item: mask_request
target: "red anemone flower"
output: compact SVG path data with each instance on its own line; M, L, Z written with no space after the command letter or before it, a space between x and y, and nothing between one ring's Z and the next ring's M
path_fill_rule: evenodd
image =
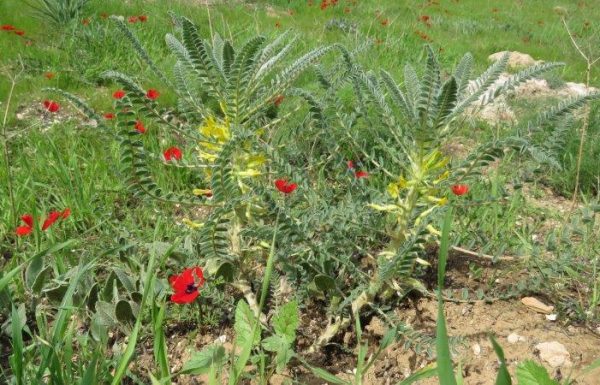
M14 33L19 36L23 36L25 35L25 31L23 30L15 30Z
M279 107L281 103L282 103L284 99L284 95L282 95L280 94L274 98L273 102L276 107Z
M159 97L160 93L155 89L149 89L146 94L146 96L148 99L155 100Z
M52 211L48 216L44 222L43 221L42 230L44 231L46 230L56 222L62 215L62 213L58 211Z
M469 186L467 185L462 184L459 184L451 186L451 190L455 195L460 196L465 194L468 193L469 190Z
M138 17L136 16L131 16L128 18L128 22L131 23L136 23L138 21Z
M165 161L177 160L177 161L182 159L182 151L177 147L171 147L169 148L163 152L163 154Z
M71 210L70 208L66 208L62 211L61 216L62 219L67 219L71 214Z
M53 101L49 100L45 100L43 103L44 106L46 110L52 113L58 112L60 108L59 104Z
M205 281L201 267L186 268L180 275L170 276L169 281L174 292L171 297L171 301L180 304L185 304L193 302L199 295L198 289L203 286Z
M293 192L297 187L296 183L287 182L287 181L283 179L279 179L274 182L274 183L277 189L281 192L285 194L289 194Z
M360 170L362 171L356 171L355 173L355 177L358 179L363 178L367 178L369 176L368 172L364 171Z
M107 120L111 120L115 118L115 114L113 113L106 113L102 116Z
M146 130L145 126L143 124L140 120L137 120L135 124L135 128L140 134L144 134Z
M16 28L12 25L6 24L8 25L2 25L0 28L1 30L6 31L14 31L15 29Z
M127 93L123 90L118 90L113 93L113 98L116 99L122 99L126 94Z
M50 80L54 78L55 74L51 72L47 72L43 75L49 80Z
M148 18L146 15L141 15L139 16L138 17L139 21L142 22L147 22Z

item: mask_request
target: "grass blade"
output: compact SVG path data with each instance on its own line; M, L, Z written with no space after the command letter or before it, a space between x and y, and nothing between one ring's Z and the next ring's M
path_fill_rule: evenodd
M448 338L444 310L444 304L442 296L442 291L444 282L445 272L448 255L449 241L449 237L452 221L452 208L450 207L447 212L444 221L442 232L440 251L438 265L438 311L436 333L436 345L438 373L440 385L457 385L453 370L453 366L449 348Z

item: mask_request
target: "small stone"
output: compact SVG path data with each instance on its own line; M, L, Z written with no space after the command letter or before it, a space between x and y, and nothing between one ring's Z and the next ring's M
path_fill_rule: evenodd
M510 344L514 344L521 341L525 341L526 339L526 338L515 333L511 333L507 338L507 339Z
M217 343L223 344L227 341L227 337L226 335L222 335L218 337L217 337L214 342Z
M546 319L550 321L556 321L558 316L555 312L554 314L550 314L546 315Z
M524 297L521 301L524 305L533 310L539 313L546 314L551 314L554 309L554 306L547 305L542 302L536 298L532 297Z
M537 64L541 63L541 61L537 61L533 59L530 55L516 51L510 51L509 54L507 66L510 68L527 67ZM495 62L501 59L505 55L507 51L502 51L493 54L488 57L489 61Z
M568 367L572 366L570 359L570 353L566 350L565 346L560 343L556 341L546 342L538 344L534 347L538 352L539 350L540 358L545 361L553 368L564 367Z
M481 348L480 344L477 343L472 346L473 353L477 356L479 356L481 353Z

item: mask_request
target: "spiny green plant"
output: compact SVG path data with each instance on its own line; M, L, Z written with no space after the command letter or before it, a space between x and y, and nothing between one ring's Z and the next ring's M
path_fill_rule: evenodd
M404 88L400 87L387 72L383 71L379 77L352 64L351 81L357 99L355 116L365 121L369 127L378 127L370 132L370 140L366 142L360 138L364 131L357 124L354 132L347 132L350 143L374 169L383 173L392 179L383 195L370 207L387 215L394 221L388 230L390 240L384 250L379 254L377 270L366 287L353 293L350 312L356 317L364 307L392 286L398 291L422 290L422 285L411 277L416 264L427 263L419 257L424 245L434 240L439 234L429 221L447 201L445 187L463 184L496 159L504 155L507 149L526 151L529 142L523 137L510 137L483 144L473 150L465 159L457 161L444 154L443 149L452 139L465 116L475 108L480 107L513 90L525 81L562 65L561 63L544 63L523 70L511 76L501 85L494 84L508 63L508 53L492 65L481 75L474 80L470 80L473 63L472 55L466 54L451 75L444 81L438 60L431 47L426 46L427 58L421 78L410 64L405 67ZM536 120L523 124L524 130L537 130L567 115L587 102L600 97L600 93L594 93L565 100L541 113ZM337 316L316 342L313 350L327 342L344 327L350 325L350 317Z
M204 223L185 222L197 229L197 252L204 256L209 273L234 283L246 296L251 306L256 303L244 274L251 270L252 256L264 249L255 245L269 238L257 239L249 228L271 222L278 209L273 192L264 188L265 183L271 183L267 174L267 164L273 152L268 143L269 138L287 116L279 117L279 106L293 83L309 67L335 47L329 46L315 49L289 63L283 62L294 46L295 39L284 33L271 42L260 36L254 37L238 49L218 35L210 42L200 37L197 27L187 18L173 16L179 38L169 34L164 39L177 60L173 68L173 76L168 76L160 70L131 31L116 17L111 18L151 70L177 97L176 108L166 108L148 96L147 91L136 79L116 71L107 71L104 76L122 87L123 93L115 102L116 120L107 122L79 97L54 89L96 121L105 132L116 137L120 144L120 170L135 196L147 197L166 203L205 206L212 208ZM163 135L189 145L189 152L173 166L196 172L199 187L183 194L167 191L154 180L152 167L163 159L149 151ZM142 124L150 127L150 122L157 125L149 135L140 135Z
M54 24L63 26L80 17L85 7L89 2L89 0L27 0L23 2L33 9L35 15Z

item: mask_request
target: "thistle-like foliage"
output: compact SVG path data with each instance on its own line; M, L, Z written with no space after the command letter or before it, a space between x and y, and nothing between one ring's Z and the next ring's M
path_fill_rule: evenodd
M254 37L237 50L231 44L217 35L212 43L201 38L195 25L189 19L181 18L182 36L181 40L170 34L166 37L167 44L178 60L175 71L178 86L175 90L183 101L187 114L196 114L205 118L219 114L234 124L245 123L268 112L277 98L282 96L298 77L308 68L334 47L316 48L286 66L281 65L294 46L295 38L289 38L289 33L284 33L268 44L263 36ZM203 94L195 94L194 89L203 90ZM186 86L191 81L192 86Z

